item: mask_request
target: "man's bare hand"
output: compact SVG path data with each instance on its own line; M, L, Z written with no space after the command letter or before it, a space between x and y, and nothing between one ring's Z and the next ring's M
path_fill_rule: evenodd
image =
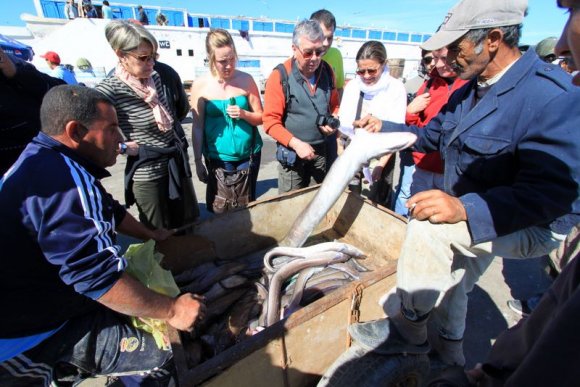
M189 293L186 293L175 299L171 312L171 317L167 318L167 323L178 330L185 331L192 331L196 322L204 319L206 311L205 300L203 297Z
M333 128L327 125L323 125L325 126L319 126L319 128L323 135L327 136L331 135L337 131Z
M376 117L368 115L358 120L353 122L353 128L360 128L364 129L369 132L380 132L382 127L382 121Z
M428 93L422 93L424 94L418 95L413 100L407 107L407 113L412 114L417 114L425 110L428 105L430 104L431 98L430 94Z
M155 240L156 241L163 241L167 239L167 238L175 233L175 230L170 230L162 228L158 228L160 229L153 230L151 239Z
M452 224L467 220L467 214L462 203L458 198L451 196L440 190L427 190L414 195L406 202L406 207L410 209L411 216L419 220L428 220L432 223L448 223Z
M299 158L306 160L310 160L314 159L316 155L311 145L307 143L302 141L295 137L293 137L290 141L288 145L294 150Z

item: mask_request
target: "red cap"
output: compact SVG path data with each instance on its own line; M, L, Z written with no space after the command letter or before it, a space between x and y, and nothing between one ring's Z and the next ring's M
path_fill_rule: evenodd
M61 62L59 55L55 52L51 51L49 51L39 57L44 58L46 59L52 63L59 65Z

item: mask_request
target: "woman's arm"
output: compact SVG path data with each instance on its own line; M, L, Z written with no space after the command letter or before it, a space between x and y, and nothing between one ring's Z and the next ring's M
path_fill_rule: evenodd
M251 75L246 74L247 77L246 90L248 90L248 99L251 111L240 109L240 118L243 119L253 126L258 126L262 124L262 117L263 109L259 91L257 86Z

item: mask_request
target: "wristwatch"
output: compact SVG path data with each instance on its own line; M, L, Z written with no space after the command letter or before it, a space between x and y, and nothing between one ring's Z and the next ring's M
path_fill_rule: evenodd
M121 155L126 154L127 148L127 147L126 143L122 142L121 144L120 142L120 152L119 152Z

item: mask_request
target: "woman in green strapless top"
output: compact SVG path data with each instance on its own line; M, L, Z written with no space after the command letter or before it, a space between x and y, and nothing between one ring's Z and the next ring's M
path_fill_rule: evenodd
M208 211L212 212L217 188L216 168L222 168L228 171L241 170L250 166L250 200L256 200L256 185L261 156L262 140L257 128L262 122L262 107L259 90L251 75L235 68L237 55L232 37L226 30L217 29L209 32L206 39L206 48L209 61L210 73L194 81L191 92L191 102L193 114L193 137L196 171L199 179L207 184L206 195L206 204Z

